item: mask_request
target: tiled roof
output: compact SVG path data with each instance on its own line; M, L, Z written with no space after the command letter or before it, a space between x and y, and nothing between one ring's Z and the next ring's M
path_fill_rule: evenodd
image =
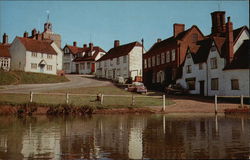
M9 49L10 45L8 44L0 44L0 57L11 57L10 54Z
M241 46L239 48L234 55L234 57L231 63L224 68L225 70L232 69L250 69L250 51L249 53L250 45L250 40L245 40Z
M147 55L155 54L157 53L164 52L166 47L171 44L175 43L179 40L182 40L193 28L197 28L199 30L197 26L193 25L192 27L180 33L175 37L173 36L166 39L162 41L158 42L155 43L149 50L146 54Z
M95 59L99 52L103 52L106 53L103 49L97 46L96 46L94 47L93 48L93 52L94 50L93 56L88 56L88 52L90 52L90 48L86 48L85 51L86 52L84 56L82 57L78 57L73 60L74 62L87 61L95 61Z
M142 44L138 42L134 42L130 43L116 47L113 48L108 51L107 54L106 54L97 61L100 61L110 59L126 55L128 55L131 50L136 46L138 46L142 47Z
M50 40L37 40L28 38L18 37L17 37L20 41L25 47L27 51L35 52L44 53L50 54L57 55L57 53L53 48L51 45L51 43L54 41Z
M84 51L84 49L79 47L74 46L66 45L69 49L72 54L77 54Z

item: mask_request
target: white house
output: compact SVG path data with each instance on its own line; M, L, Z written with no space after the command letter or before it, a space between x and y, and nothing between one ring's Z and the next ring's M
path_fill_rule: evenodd
M101 48L97 46L93 46L93 43L89 43L89 47L84 46L83 50L79 53L78 53L76 57L73 61L76 65L76 69L77 73L82 74L95 74L96 72L96 61L100 59L100 58L106 54L106 52Z
M175 82L178 83L185 88L189 89L191 94L199 94L209 96L219 95L234 96L238 96L242 95L249 96L250 92L249 90L250 72L250 58L248 54L249 48L249 32L247 27L243 27L233 30L232 21L231 23L229 17L226 26L226 31L224 36L212 35L206 39L202 41L198 41L196 47L188 49L185 61L183 65L182 73L182 77Z
M117 77L122 77L125 79L132 78L134 81L136 76L142 76L142 54L146 52L145 51L142 45L138 42L134 42L127 44L121 45L120 47L119 40L115 40L114 43L114 48L110 49L107 53L107 54L100 58L97 62L97 69L96 76L99 78L105 78L109 79L116 80L119 78Z
M50 40L40 40L32 39L25 37L16 37L12 43L10 47L11 61L11 70L19 70L27 72L33 72L50 74L54 74L54 75L63 73L62 72L62 57L63 53L61 49L56 45L54 41Z
M0 43L0 69L2 69L6 71L9 71L10 69L10 64L11 58L9 50L10 44L8 44L8 37L4 32L3 39L2 43Z

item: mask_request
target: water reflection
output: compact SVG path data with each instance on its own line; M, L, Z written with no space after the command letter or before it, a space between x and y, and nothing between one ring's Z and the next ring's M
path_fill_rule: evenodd
M91 117L49 117L43 116L19 118L11 116L4 116L0 117L0 159L25 159L29 158L54 159L97 159L101 158L120 159L140 159L144 158L149 159L178 158L248 158L250 154L250 117L226 117L222 115L173 115L95 115Z

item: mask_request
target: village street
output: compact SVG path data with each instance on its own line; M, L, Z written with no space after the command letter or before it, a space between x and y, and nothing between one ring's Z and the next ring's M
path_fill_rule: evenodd
M27 93L31 91L36 92L43 92L61 89L74 88L90 87L101 86L105 86L112 85L112 83L108 81L104 81L96 80L91 78L85 77L82 75L66 75L66 77L71 81L67 82L59 83L41 84L26 84L12 85L8 85L0 86L4 89L0 89L0 93Z

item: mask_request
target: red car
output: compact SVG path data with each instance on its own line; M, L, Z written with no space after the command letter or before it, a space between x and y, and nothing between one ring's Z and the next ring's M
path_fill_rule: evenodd
M147 89L144 85L143 83L137 82L133 82L131 86L130 84L127 89L128 91L132 92L143 93L147 93Z

